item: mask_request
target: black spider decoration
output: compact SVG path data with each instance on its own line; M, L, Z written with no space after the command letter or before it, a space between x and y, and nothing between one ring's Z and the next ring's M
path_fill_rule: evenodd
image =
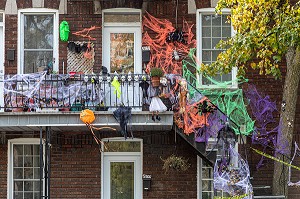
M216 108L215 106L210 103L206 100L205 100L201 103L199 103L198 108L198 113L201 115L207 113L212 113Z
M178 41L176 42L186 43L185 39L184 38L184 32L182 31L180 31L177 29L173 32L168 33L168 35L166 41L169 42L173 42Z

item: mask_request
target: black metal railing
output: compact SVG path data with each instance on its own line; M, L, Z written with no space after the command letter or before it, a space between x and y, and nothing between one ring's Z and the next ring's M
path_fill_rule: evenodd
M3 108L5 112L17 112L21 111L25 112L29 111L33 112L54 111L79 111L85 108L88 108L97 111L104 111L122 105L140 109L147 101L146 97L147 88L150 84L150 77L145 74L91 75L86 75L54 74L48 75L45 73L40 73L17 75L6 75L0 85L2 87L4 96L4 105L0 104L1 109Z

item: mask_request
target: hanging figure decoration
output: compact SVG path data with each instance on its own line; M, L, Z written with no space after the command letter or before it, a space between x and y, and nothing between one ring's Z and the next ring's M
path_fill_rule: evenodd
M153 121L157 120L160 121L161 119L159 115L158 114L159 112L163 112L167 111L167 108L160 98L162 94L162 92L160 86L156 87L153 87L151 84L148 90L149 92L149 94L148 95L151 101L150 103L149 110L152 114L152 119Z
M131 118L131 107L120 106L119 108L114 111L113 110L113 115L118 122L119 122L121 130L121 134L123 135L126 140L128 136L128 123L130 122ZM133 139L133 135L131 131L131 136Z

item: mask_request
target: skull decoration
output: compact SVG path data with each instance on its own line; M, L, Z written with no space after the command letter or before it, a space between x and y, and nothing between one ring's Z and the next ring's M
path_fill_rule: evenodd
M127 79L128 77L128 82L132 81L132 77L133 76L129 75L128 75Z
M126 79L125 75L122 75L121 77L121 81L124 82L126 81Z
M164 85L165 86L167 86L167 79L164 77L160 79L160 83Z
M84 75L84 82L86 82L87 83L89 79L90 78L86 75L85 77Z
M107 76L107 82L110 82L111 81L111 77L109 76Z
M102 83L103 81L103 76L99 76L99 83Z
M136 75L135 74L134 79L136 82L139 81L139 77L140 76Z
M147 79L147 78L144 74L142 77L143 82L144 81L148 80Z

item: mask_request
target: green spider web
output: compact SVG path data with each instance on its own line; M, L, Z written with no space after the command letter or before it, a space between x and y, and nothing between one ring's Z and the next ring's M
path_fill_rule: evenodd
M198 88L202 95L204 95L210 99L212 103L216 105L223 113L229 117L232 122L238 125L231 125L231 127L235 132L236 134L240 134L249 135L253 131L254 127L254 122L250 117L248 113L246 104L245 103L242 89L229 89L232 83L243 83L248 80L242 79L233 80L237 82L229 81L219 82L211 77L207 76L204 77L214 84L217 89L213 89L201 88L196 74L200 72L199 67L194 57L196 49L191 49L187 57L182 61L183 67L183 77L193 86L189 86L189 94L192 99L198 91L194 88Z

